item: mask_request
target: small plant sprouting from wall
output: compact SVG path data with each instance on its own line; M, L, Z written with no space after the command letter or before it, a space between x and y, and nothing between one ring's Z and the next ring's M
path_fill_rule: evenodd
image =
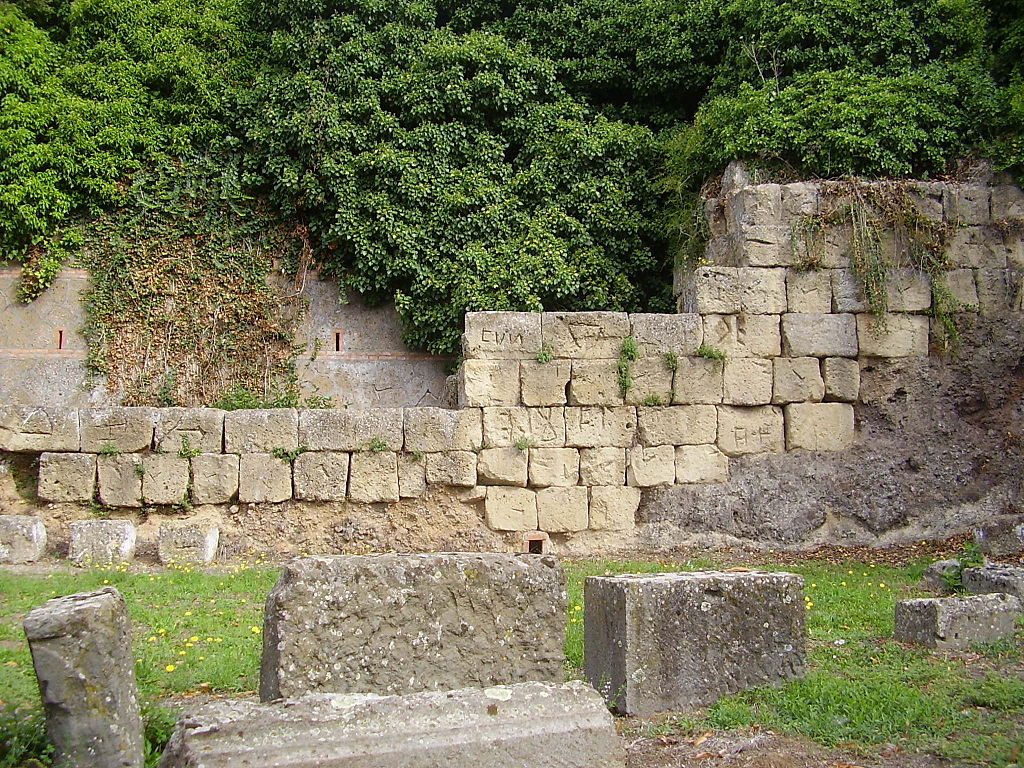
M298 456L310 450L307 445L302 445L294 449L286 449L282 447L275 447L272 451L272 455L276 458L289 463L294 463Z
M726 356L724 352L718 348L703 342L695 352L696 356L717 361L723 361Z
M632 373L632 362L638 358L639 352L634 338L630 336L624 339L621 349L619 359L617 365L617 380L621 396L624 398L633 386Z
M551 362L553 355L551 348L545 344L537 354L536 358L539 363L545 364Z

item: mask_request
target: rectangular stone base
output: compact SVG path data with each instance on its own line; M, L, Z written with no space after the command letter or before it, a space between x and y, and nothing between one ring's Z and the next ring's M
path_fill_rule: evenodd
M996 641L1013 634L1021 607L1021 601L1013 596L1001 593L963 597L923 598L898 601L895 610L895 640L932 648L949 649L961 649L979 643Z

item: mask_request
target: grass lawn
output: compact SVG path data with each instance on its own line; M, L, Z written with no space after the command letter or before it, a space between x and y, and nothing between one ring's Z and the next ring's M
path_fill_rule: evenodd
M653 732L686 734L758 724L785 733L800 734L826 746L855 745L868 754L886 744L895 744L905 751L922 750L956 760L1002 767L1019 759L1024 736L1024 643L1020 638L965 654L945 655L907 648L892 641L894 604L898 598L915 595L922 565L899 568L860 562L838 564L809 561L777 568L802 574L806 582L810 669L807 677L778 688L762 688L725 698L707 710L659 720L649 726ZM240 566L229 570L203 573L187 569L135 573L126 569L53 572L45 575L0 574L0 768L47 764L36 683L20 623L28 610L53 596L115 585L127 599L135 632L136 669L147 722L150 764L154 764L184 696L254 692L258 681L263 601L278 575L274 569ZM704 560L671 565L648 560L566 561L569 590L566 647L568 677L583 676L582 586L585 576L615 573L690 570L711 566Z

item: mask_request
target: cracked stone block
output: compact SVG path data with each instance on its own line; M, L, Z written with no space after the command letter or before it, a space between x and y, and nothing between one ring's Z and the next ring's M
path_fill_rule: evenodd
M737 456L764 453L784 453L784 418L781 408L773 406L745 407L719 406L718 411L718 437L717 444L720 450L728 456Z
M526 487L528 478L528 451L512 447L482 449L478 455L477 474L480 483L484 485L504 485Z
M370 503L399 501L400 496L397 455L390 451L374 452L352 453L350 466L349 487L349 497L351 501Z
M831 271L831 276L834 311L838 313L860 313L869 311L868 302L862 286L852 271L848 269L836 269Z
M1008 185L995 185L991 187L991 205L992 219L998 221L1010 219L1024 219L1024 191L1019 186L1006 184Z
M729 477L729 458L714 445L682 445L675 448L675 455L676 483L681 484L709 483L726 482Z
M790 219L811 216L819 212L821 200L818 185L810 182L797 182L781 185L783 216Z
M292 498L293 489L292 482L292 466L290 462L268 453L248 453L240 455L239 468L239 479L238 500L243 503L278 503Z
M977 269L976 274L976 281L979 303L979 310L982 315L990 317L1003 315L1020 305L1014 306L1014 299L1019 298L1011 285L1011 273L1004 269Z
M165 564L207 564L213 562L216 557L219 540L219 529L217 525L207 522L167 522L160 525L158 548L160 561Z
M92 454L66 453L43 453L40 457L37 493L42 500L53 502L88 502L93 500L96 480L96 456Z
M136 542L136 528L129 520L86 520L71 522L70 530L69 558L74 565L104 567L129 562L134 557Z
M599 405L610 406L623 404L623 397L619 382L618 360L572 360L572 375L568 392L568 401L570 405Z
M701 316L695 313L665 314L637 313L630 315L631 332L641 357L663 357L668 352L674 352L679 357L695 354L703 340L703 322Z
M953 297L961 306L964 311L977 311L979 307L979 299L975 280L974 269L957 269L946 272L945 283Z
M596 530L615 531L631 534L635 529L635 518L642 494L638 487L626 486L592 486L590 490L590 528Z
M192 500L194 504L221 504L228 503L237 495L239 482L239 456L232 454L201 454L191 458L192 486Z
M147 450L152 446L157 416L157 410L153 408L141 407L86 408L80 411L81 451L95 453L115 451L125 453Z
M1013 635L1022 605L1017 597L1006 594L987 594L962 597L921 598L897 601L895 609L894 640L931 648L948 649L962 649L980 643L997 641Z
M535 359L542 348L542 336L541 329L542 317L541 313L492 311L466 313L462 346L464 358L496 360L501 359Z
M0 406L0 452L79 452L81 445L79 410L59 407L19 406Z
M675 481L675 456L674 447L669 445L647 447L638 446L629 450L626 474L628 486L649 487L659 485L672 485Z
M513 406L518 405L520 400L520 377L519 362L515 360L465 360L458 370L458 400L460 407Z
M574 448L532 448L529 452L529 484L534 487L555 486L575 486L579 479L579 468L580 462L579 451Z
M524 360L520 363L521 393L522 403L527 406L561 406L567 403L567 392L572 370L572 362L568 360L551 360L545 363Z
M1002 238L987 227L979 226L967 226L955 229L949 239L946 251L946 258L950 264L959 267L990 269L1002 269L1006 267L1009 250Z
M772 402L773 372L773 361L769 359L747 358L726 359L724 363L723 386L723 402L733 405L763 405Z
M114 587L106 587L100 590L55 598L29 612L24 625L43 702L47 736L54 749L54 766L106 766L122 768L142 768L145 763L145 745L131 649L131 627L125 600Z
M226 413L224 423L224 452L237 454L256 453L273 453L274 449L279 448L286 451L295 450L299 445L298 437L299 415L295 409L261 409L257 410L237 410ZM311 444L307 444L310 449L319 449Z
M42 557L46 547L47 535L45 526L40 518L29 515L0 515L0 564L19 564L33 562Z
M625 484L626 458L626 451L622 448L582 448L580 452L580 481L582 485L591 486L614 485L621 485Z
M775 226L781 222L782 212L782 195L781 186L777 184L758 184L743 187L727 198L728 216L731 222L748 226Z
M531 446L536 447L563 447L566 443L566 434L565 409L560 407L538 408L493 407L483 409L483 441L485 447Z
M677 369L674 376L673 404L716 404L721 402L723 397L723 385L724 365L723 361L701 357L686 357L677 359Z
M673 397L673 372L662 356L648 358L644 358L631 362L629 376L631 380L631 385L625 394L625 403L632 405L670 405Z
M943 219L943 208L944 184L932 182L917 182L909 186L907 190L908 195L920 214L926 218L940 223Z
M618 358L624 341L631 331L628 314L619 312L581 312L553 313L549 312L542 315L542 329L543 347L557 358L583 359Z
M845 403L793 403L785 407L786 450L804 449L810 451L836 451L845 449L853 445L855 438L853 405Z
M348 452L385 449L392 451L402 450L405 443L403 408L352 408L341 410L318 409L301 411L299 415L298 432L298 444L312 451L339 451ZM442 439L447 436L443 431L438 437Z
M788 312L795 313L828 314L832 309L832 279L830 270L796 270L790 269L787 274L786 283Z
M773 394L771 400L772 404L782 404L794 402L820 402L825 396L825 385L822 377L818 358L803 357L801 358L775 358L773 372ZM846 358L829 358L834 360Z
M97 457L98 494L101 504L116 507L142 507L142 487L144 468L141 456L134 454Z
M347 497L350 456L347 452L317 452L309 451L301 454L296 458L293 467L294 494L296 498L311 501L342 501Z
M494 530L515 531L532 531L538 528L536 492L525 488L493 486L487 488L485 500L485 519L488 527Z
M861 355L872 357L924 357L928 355L929 333L929 325L927 316L899 314L886 314L881 322L871 315L862 314L857 316L857 334Z
M886 280L887 303L889 311L922 311L928 309L931 305L931 286L928 276L923 271L912 268L891 269Z
M712 314L730 315L740 312L740 269L735 267L701 266L694 270L688 281L687 291L692 294L692 304L695 312L701 315Z
M259 695L265 701L311 693L400 693L507 684L516 681L560 682L564 676L565 576L555 558L505 554L445 553L425 554L303 557L289 561L266 601L264 624L264 642ZM506 492L520 489L490 488Z
M991 520L976 526L974 530L974 539L983 553L991 557L1010 557L1018 555L1024 550L1024 515L1015 515L1011 514L997 516Z
M782 316L783 348L787 357L856 357L858 353L858 316L851 314L827 314L791 313Z
M472 450L482 444L482 418L480 409L455 410L429 407L405 408L405 451L430 452Z
M142 481L142 490L143 500L146 504L169 505L181 504L188 500L188 491L190 476L190 463L188 459L169 454L151 454L143 456L142 463L143 474Z
M987 224L992 219L990 190L987 184L946 184L944 190L944 216L947 221L963 225L974 225Z
M156 422L154 432L154 448L161 452L190 454L196 451L206 454L217 454L223 451L225 411L209 408L176 408L156 408Z
M738 231L739 260L751 267L780 267L791 266L798 260L792 242L793 232L791 226L755 225L742 225Z
M671 711L687 711L713 703L720 697L760 685L775 684L803 676L806 669L803 579L795 574L754 572L734 573L706 572L588 577L585 582L585 662L587 679L604 696L609 706L619 713L642 716Z
M565 408L565 444L572 447L628 447L634 444L637 426L636 409L632 407L582 407L582 408Z
M436 484L461 487L473 487L477 485L477 454L470 451L451 451L440 453L426 454L426 479L429 484Z
M723 353L727 358L748 357L773 357L781 354L781 343L779 315L705 315L704 320L705 324L704 341L706 345Z
M856 359L838 358L826 358L823 363L825 399L829 401L848 402L856 402L859 396L860 380L860 365Z
M1002 593L1012 595L1024 601L1024 568L1004 565L996 563L990 563L982 566L967 568L962 571L962 582L966 591L971 594L979 594Z
M538 526L540 530L551 533L569 533L587 529L589 522L588 488L584 486L574 486L572 487L546 487L537 491Z
M667 407L641 407L637 409L638 423L638 436L641 444L645 446L670 445L681 445L711 443L715 442L717 430L717 409L712 405L686 405Z
M768 315L784 313L787 309L786 270L781 268L766 268L744 267L737 270L737 286L739 298L739 311L756 315Z
M423 495L426 489L426 456L407 453L398 454L398 472L399 494L401 498L417 498Z

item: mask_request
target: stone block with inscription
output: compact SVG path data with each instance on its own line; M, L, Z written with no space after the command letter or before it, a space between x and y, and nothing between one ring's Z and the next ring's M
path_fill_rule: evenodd
M852 405L845 403L793 403L785 407L786 450L833 451L841 450L851 446L854 441L854 410Z
M40 456L37 493L42 500L54 502L88 502L93 500L96 478L96 456L92 454L66 453L44 453Z
M572 487L545 487L537 491L538 526L540 530L552 533L565 533L585 530L589 524L589 492L586 486L574 486Z
M793 402L819 402L824 398L825 388L819 359L811 357L785 358L780 357L773 360L773 393L771 403L782 404ZM846 358L828 358L834 360L838 360Z
M457 410L427 407L405 408L405 450L411 452L431 452L473 450L482 445L482 417L480 409L469 409Z
M673 390L673 403L678 404L716 404L722 402L724 365L723 361L701 357L682 357L677 359L677 367L674 375Z
M723 406L718 407L718 447L728 456L737 456L762 453L782 453L785 447L783 414L781 408L773 406L745 407Z
M585 359L604 358L618 359L623 343L631 331L628 314L617 312L576 312L572 313L544 313L542 323L543 348L557 358Z
M298 455L293 464L294 493L296 498L311 501L343 501L346 497L350 455L345 452L317 452L309 451Z
M629 533L635 530L635 517L641 498L641 492L638 487L626 486L595 486L590 488L590 528L597 530L619 531Z
M880 320L871 315L865 314L856 315L857 329L860 351L863 356L888 357L924 357L928 355L929 341L929 317L923 316L894 313L886 315Z
M192 486L191 496L194 504L222 504L230 502L237 495L239 479L239 456L232 454L201 454L191 458Z
M342 410L330 409L303 410L299 412L298 431L298 444L312 451L359 451L384 447L392 452L402 450L404 443L404 412L402 408L347 408ZM437 436L443 438L446 433L442 430Z
M477 455L470 451L449 451L440 453L431 453L426 455L426 479L429 484L436 484L460 487L474 487L477 483Z
M142 481L144 470L141 456L133 454L108 456L102 455L97 458L98 494L101 503L108 506L121 507L142 507Z
M506 485L523 487L527 486L529 451L510 446L508 447L482 449L478 455L477 472L478 482L484 485Z
M619 383L618 362L614 360L572 360L572 375L568 392L568 404L573 405L602 405L609 406L623 404L623 394Z
M470 312L465 315L463 342L463 354L466 359L535 359L542 348L542 317L540 313L495 311L491 312Z
M80 413L81 435L81 451L94 453L107 452L136 452L149 449L153 443L154 432L158 411L152 408L138 407L114 407L106 408L81 409Z
M641 407L637 408L638 424L638 435L640 443L645 446L698 444L715 442L717 429L717 411L713 405L689 405L665 407Z
M860 366L858 360L843 358L826 358L822 365L825 395L827 401L854 402L858 399L860 386Z
M705 315L704 320L704 343L712 348L722 352L727 358L744 357L773 357L781 354L781 341L779 321L779 315Z
M349 490L349 498L353 501L367 503L394 502L399 500L400 496L397 455L389 451L365 451L352 454L350 461Z
M627 484L631 486L644 487L674 484L676 475L675 466L675 448L669 445L647 447L639 446L634 447L628 451L627 474Z
M564 411L562 407L543 408L491 407L483 409L483 442L485 447L507 447L511 446L530 447L564 447L566 443L566 427Z
M280 459L269 453L248 453L240 455L239 466L239 481L238 500L244 503L276 503L285 501L291 498L293 493L292 474L292 465L287 459Z
M703 324L701 316L695 313L661 314L636 313L630 315L631 333L641 357L662 357L668 352L673 352L680 357L694 354L703 341Z
M199 451L205 454L214 454L222 452L225 411L209 408L175 408L156 408L156 420L153 443L154 449L167 453L188 453Z
M173 454L151 454L143 457L142 462L143 475L142 480L143 501L148 504L167 505L179 505L189 503L190 460Z
M786 283L788 312L797 313L826 314L832 312L832 278L829 270L796 270L792 269L788 271Z
M676 447L675 452L676 483L683 484L724 482L729 478L729 458L714 445L683 445Z
M723 402L732 405L763 405L772 402L773 370L773 363L771 359L750 358L725 359L723 382Z
M532 448L529 452L529 484L534 487L557 486L572 486L578 483L580 462L579 451L574 448Z
M565 405L567 401L567 390L572 370L572 361L559 359L545 362L523 360L520 364L521 396L523 404L527 406L558 406Z
M611 408L594 407L566 408L564 417L565 429L565 445L573 447L628 447L633 445L637 429L636 408L626 406Z
M486 497L484 501L486 523L492 530L517 531L529 531L538 529L538 520L536 492L525 488L491 486L486 489Z
M672 403L673 371L661 355L653 357L642 358L632 362L629 367L629 373L630 385L625 394L625 403L633 405L668 405Z
M604 486L621 485L625 483L626 460L626 450L622 448L586 448L580 449L580 484L590 486Z
M79 451L81 444L79 413L77 409L53 407L5 405L0 407L0 452L51 452Z
M458 371L458 400L460 407L513 406L520 404L520 381L519 360L476 360L470 359L464 361Z
M229 412L225 415L224 430L224 452L240 454L249 453L272 453L274 449L293 450L299 446L298 434L299 414L295 409L261 409L259 410L238 410ZM310 449L321 449L320 447L304 442ZM316 413L335 413L332 411L316 411Z

